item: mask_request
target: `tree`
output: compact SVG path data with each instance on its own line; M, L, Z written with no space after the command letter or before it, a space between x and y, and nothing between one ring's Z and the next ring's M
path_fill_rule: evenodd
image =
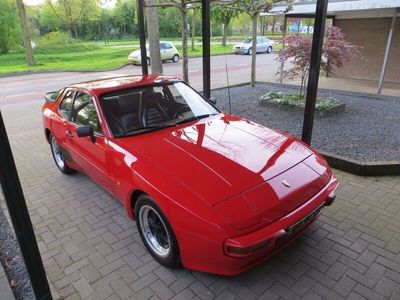
M12 48L16 46L21 38L21 34L18 20L18 11L14 0L0 0L0 52L1 53L7 54Z
M25 7L22 1L23 0L16 0L17 5L19 14L21 27L23 38L24 47L28 65L32 66L36 64L35 61L33 53L29 31L28 25L27 24L27 20L26 16Z
M50 6L55 16L63 23L65 28L69 31L72 37L78 38L78 27L86 26L85 25L87 21L93 21L99 18L101 13L100 6L100 0L46 0L46 5Z
M198 7L201 2L200 0L158 0L158 3L151 6L158 7L174 7L178 9L180 13L181 18L181 22L182 44L182 56L183 80L189 83L188 72L188 36L189 34L187 18L189 9L193 9Z
M305 97L305 84L309 73L312 44L312 36L291 35L284 38L283 42L286 44L285 50L280 50L277 54L276 60L281 61L290 61L292 67L286 71L284 70L282 76L292 79L300 75L301 81L299 97L301 99ZM360 55L360 47L356 46L345 40L345 36L339 27L332 26L327 26L325 33L325 37L323 45L320 69L329 73L342 66L352 58L352 57ZM277 74L281 74L279 70Z
M216 5L213 9L211 13L212 14L212 18L217 22L222 24L223 26L223 31L222 46L226 46L227 39L228 27L232 19L237 16L239 12L236 10L227 8L221 5Z
M156 4L156 0L147 0L146 3L147 4L146 11L146 18L148 34L149 46L150 53L151 69L153 74L162 74L163 72L160 50L159 24L157 12L157 7L154 7L154 4ZM141 63L147 63L146 61Z
M195 45L196 29L196 11L197 10L193 9L192 14L192 27L191 25L192 37L191 46L192 50L195 50Z
M254 87L256 82L256 52L257 30L257 20L260 12L266 12L270 11L273 7L275 3L282 2L281 0L240 0L228 5L227 7L241 11L247 13L251 17L252 21L252 44L251 51L252 55L251 70L251 81L250 83L251 87ZM287 1L289 10L292 1Z
M118 30L119 35L125 36L130 33L133 33L134 28L135 10L136 12L135 1L133 0L117 0L116 4L112 12L113 24Z

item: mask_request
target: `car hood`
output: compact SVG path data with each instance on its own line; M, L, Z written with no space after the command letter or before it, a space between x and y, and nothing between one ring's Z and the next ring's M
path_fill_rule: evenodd
M244 48L249 47L251 46L251 43L242 43L244 42L236 44L235 45L234 47L246 47Z
M132 153L138 153L156 167L161 168L165 174L166 178L173 177L211 205L247 190L273 178L313 155L313 152L296 139L239 117L227 114L220 114L208 118L180 126L161 130L140 135L116 139L121 147Z
M128 55L134 57L139 57L139 59L141 55L141 51L140 50L137 50L133 51ZM146 47L146 51L149 51L148 47L147 49Z

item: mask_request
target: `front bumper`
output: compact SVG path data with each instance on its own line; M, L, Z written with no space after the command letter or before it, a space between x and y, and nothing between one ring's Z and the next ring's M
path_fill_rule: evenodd
M233 48L232 51L233 54L246 54L248 50L249 49L241 48Z
M264 261L279 251L293 240L319 216L322 210L319 210L313 218L308 220L294 231L289 234L286 231L295 224L304 219L320 207L332 204L334 198L334 193L338 185L338 181L333 175L328 183L319 193L295 210L276 221L262 228L247 234L230 238L222 242L211 241L192 236L186 236L187 240L181 246L182 263L187 268L212 273L231 276L241 273L251 268ZM262 245L264 246L256 248L254 252L242 257L233 257L226 254L226 245L234 245L238 247L251 248L255 245ZM188 249L183 245L189 243ZM266 247L263 241L268 241Z
M133 58L129 57L128 60L130 63L137 64L141 64L141 58Z

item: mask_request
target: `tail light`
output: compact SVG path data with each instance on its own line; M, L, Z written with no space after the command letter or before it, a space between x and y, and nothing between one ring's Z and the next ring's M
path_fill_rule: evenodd
M264 240L250 246L245 246L237 245L229 243L229 240L226 241L224 247L225 254L232 257L245 257L250 255L258 251L259 250L266 248L269 244L270 243L270 239L266 240Z

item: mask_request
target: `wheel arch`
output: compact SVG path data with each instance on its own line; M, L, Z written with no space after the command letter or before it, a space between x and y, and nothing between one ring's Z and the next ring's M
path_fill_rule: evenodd
M45 136L48 143L50 143L50 136L51 132L50 129L46 128L45 129Z
M130 207L130 209L128 213L130 214L129 216L133 219L135 219L135 213L134 208L135 210L135 205L138 199L141 195L147 195L149 194L140 189L135 189L137 190L132 191L129 201L130 201L129 209Z

